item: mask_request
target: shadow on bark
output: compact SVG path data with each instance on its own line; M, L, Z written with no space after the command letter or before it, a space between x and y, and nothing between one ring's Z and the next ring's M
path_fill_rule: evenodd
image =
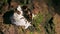
M53 18L53 17L48 21L47 21L45 25L45 29L47 34L55 34L54 25L53 20L52 22Z
M7 24L11 24L11 19L10 18L13 14L14 13L12 9L11 11L6 12L3 16L3 23Z

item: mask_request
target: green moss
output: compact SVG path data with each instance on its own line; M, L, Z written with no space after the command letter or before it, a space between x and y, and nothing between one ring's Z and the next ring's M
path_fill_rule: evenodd
M43 15L39 14L37 14L36 18L35 16L33 22L35 25L39 25L42 21L43 19Z
M40 32L40 30L39 26L42 21L43 21L43 15L39 13L40 14L36 14L38 15L33 18L33 24L37 27L35 27L38 32Z
M33 34L33 32L30 32L30 34Z

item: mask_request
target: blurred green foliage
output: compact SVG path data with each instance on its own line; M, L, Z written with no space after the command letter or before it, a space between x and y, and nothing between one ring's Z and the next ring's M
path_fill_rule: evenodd
M9 1L7 0L3 0L4 3L7 3Z

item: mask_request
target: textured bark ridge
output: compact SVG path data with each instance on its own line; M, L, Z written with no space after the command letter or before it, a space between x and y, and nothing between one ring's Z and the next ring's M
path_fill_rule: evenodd
M37 16L33 18L33 21L32 19L32 15L29 16L29 19L32 20L32 23L31 22L32 26L27 29L24 29L24 27L17 26L10 23L11 22L7 23L9 22L6 23L8 24L4 23L4 21L3 17L4 13L9 12L9 10L11 7L10 8L8 4L7 4L3 6L2 7L0 13L0 34L60 34L60 25L59 27L60 23L60 15L58 5L59 7L59 3L57 1L58 7L55 2L54 4L55 1L56 3L56 1L52 0L54 1L50 0L49 1L47 0L32 0L31 4L27 4L28 7L26 8L30 8L26 11L31 11L31 14L37 15ZM17 5L15 5L11 3L14 7L15 9ZM8 21L7 18L6 21ZM26 10L25 7L24 9ZM15 0L13 0L13 1L14 1ZM2 3L1 4L2 6ZM25 6L26 6L26 5L25 4ZM6 8L6 9L5 10L5 8ZM57 8L58 8L58 9L57 10ZM58 11L58 12L57 13L57 11ZM26 15L27 15L27 14L26 13Z

